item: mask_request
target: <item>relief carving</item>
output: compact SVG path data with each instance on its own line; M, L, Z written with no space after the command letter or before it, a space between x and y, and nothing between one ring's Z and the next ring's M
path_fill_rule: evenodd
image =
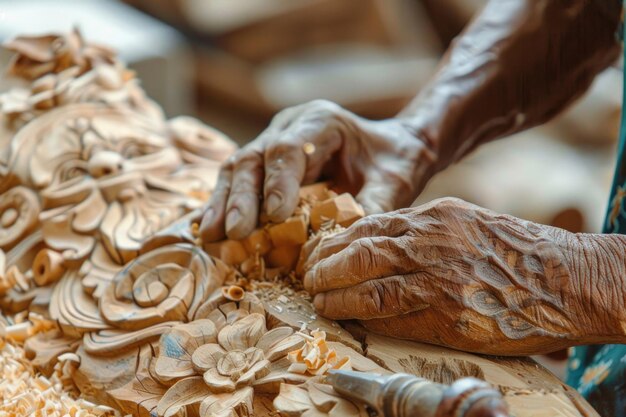
M221 133L188 116L166 120L158 106L147 98L135 77L108 48L86 43L77 30L65 36L20 37L5 44L15 55L9 66L9 74L22 78L25 85L0 94L0 301L1 313L20 319L0 320L0 334L9 341L24 343L27 356L46 375L58 368L61 356L73 363L65 367L72 382L85 399L139 416L268 416L277 411L288 416L367 416L365 408L338 393L325 380L329 371L340 369L387 375L393 372L425 372L434 379L460 375L459 364L512 395L524 395L541 402L541 392L502 376L517 365L446 350L452 361L432 358L423 345L374 338L363 329L349 332L337 323L317 316L295 272L303 243L341 230L363 216L363 210L349 194L338 194L325 183L302 187L298 211L283 224L262 224L248 239L203 245L198 236L198 218L215 185L220 164L234 152L237 146ZM577 396L564 390L542 370L523 368L538 375L536 381L550 381L573 408L593 416ZM436 370L411 369L437 363Z

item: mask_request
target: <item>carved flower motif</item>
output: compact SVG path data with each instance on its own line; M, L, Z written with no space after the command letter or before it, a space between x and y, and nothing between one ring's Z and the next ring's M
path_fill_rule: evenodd
M265 352L255 345L266 332L272 339L273 333L267 333L264 316L254 313L230 325L225 326L218 334L218 343L210 343L199 347L192 355L192 363L195 370L203 373L203 379L212 392L218 393L223 392L232 392L241 387L250 384L268 374L270 362L266 358ZM269 350L267 354L273 354Z
M29 87L13 88L0 96L0 113L6 115L15 130L44 112L57 107L73 103L95 102L113 105L124 105L136 110L146 116L161 120L163 114L156 104L147 98L135 78L134 73L117 60L113 51L107 48L85 42L79 32L76 30L65 36L54 35L30 37L18 37L4 44L6 49L16 52L9 65L8 73L19 77L31 82Z
M87 72L94 64L106 62L111 63L115 60L115 53L107 47L85 43L79 31L75 29L67 35L21 36L5 43L5 48L16 53L9 64L8 73L29 80L33 80L47 73L57 73L71 67L77 67L80 73Z
M155 374L165 385L174 383L159 403L157 411L160 416L172 416L184 407L200 403L200 415L221 416L247 415L251 413L254 390L272 370L273 363L285 360L288 353L304 346L304 338L289 327L278 327L268 331L264 314L256 312L255 296L224 304L209 316L216 318L217 323L210 319L200 319L188 324L176 326L161 337L159 351L155 366ZM181 403L181 390L188 393ZM220 290L214 294L217 298L224 293Z

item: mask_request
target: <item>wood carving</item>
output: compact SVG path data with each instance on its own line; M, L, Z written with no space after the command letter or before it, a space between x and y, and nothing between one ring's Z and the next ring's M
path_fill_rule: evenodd
M237 148L227 137L194 119L183 116L167 121L158 106L147 98L134 76L108 48L86 43L77 30L65 36L19 37L5 45L15 53L8 72L22 79L24 85L0 94L0 306L7 319L0 317L0 362L15 343L24 343L29 366L66 382L85 399L109 407L70 402L70 398L28 397L11 409L31 413L35 399L59 401L89 410L90 414L116 414L114 409L140 416L266 416L280 414L291 416L366 416L364 407L338 394L324 378L330 369L347 369L381 375L402 371L448 385L468 375L480 378L499 388L515 416L535 415L528 410L540 410L548 416L596 415L579 396L528 360L488 358L380 337L354 325L346 326L317 316L296 274L303 244L339 231L363 216L363 210L349 194L337 194L324 183L301 188L299 207L291 218L280 224L263 223L247 239L202 245L198 237L198 221L215 185L220 164ZM0 380L18 381L23 370L10 365L0 370Z

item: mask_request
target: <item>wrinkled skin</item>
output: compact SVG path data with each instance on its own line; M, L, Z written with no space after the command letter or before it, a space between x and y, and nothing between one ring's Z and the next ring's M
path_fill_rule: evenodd
M365 218L340 233L309 244L305 280L306 290L315 295L314 304L321 314L333 319L360 319L367 328L386 335L444 345L464 350L503 355L533 354L557 350L574 344L625 340L621 324L626 317L623 294L626 269L623 253L626 246L626 237L568 233L562 230L495 213L457 199L435 200L423 206Z
M384 212L408 205L414 200L431 174L433 157L426 144L417 138L402 120L372 121L360 118L330 102L320 100L285 110L277 115L260 137L242 149L222 166L216 188L201 225L201 235L206 242L223 239L225 235L232 239L242 239L255 229L259 214L263 211L272 222L281 222L294 213L297 204L299 185L315 182L324 172L333 179L338 188L352 192L368 214Z
M600 0L492 0L447 51L435 75L408 107L395 118L379 122L367 121L327 102L315 102L281 112L263 134L227 163L201 226L204 241L244 237L254 228L262 211L273 221L283 221L295 208L298 184L315 181L323 172L341 187L355 194L369 215L408 205L432 175L457 161L482 144L546 122L582 95L599 73L617 59L620 48L615 35L620 19L620 2ZM323 240L318 248L305 248L305 255L310 254L306 284L321 314L337 319L358 318L369 328L393 336L438 343L471 351L505 354L539 353L577 344L624 340L622 327L624 263L624 238L569 234L564 231L497 214L463 203L448 200L417 208L364 219L337 236ZM304 144L314 144L315 151L308 156Z

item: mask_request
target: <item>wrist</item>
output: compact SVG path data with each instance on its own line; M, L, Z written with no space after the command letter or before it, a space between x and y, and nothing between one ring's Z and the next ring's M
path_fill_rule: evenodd
M441 160L439 150L439 145L435 138L429 135L412 120L398 117L390 120L397 132L393 133L393 137L405 136L409 137L409 141L418 145L413 147L415 150L412 156L414 170L412 176L415 194L412 199L411 202L421 193L430 179L437 173L446 167L441 165Z
M444 157L448 152L442 151L443 141L437 129L431 128L424 121L416 117L404 117L400 115L393 120L404 130L416 140L422 143L424 147L424 155L428 165L433 175L442 170L453 162Z
M607 338L623 343L626 336L626 236L618 235L578 234L569 234L568 238L571 242L571 270L573 270L573 295L584 319L581 330L593 339L597 338L604 342Z

